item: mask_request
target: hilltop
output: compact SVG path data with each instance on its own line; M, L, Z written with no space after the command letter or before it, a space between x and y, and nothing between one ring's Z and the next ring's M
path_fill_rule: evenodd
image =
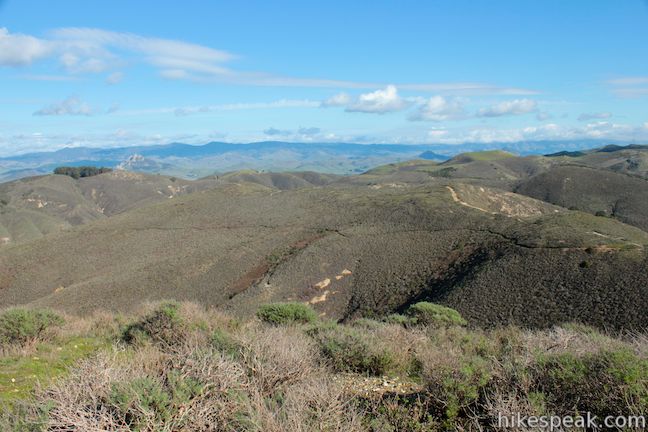
M294 189L304 187L326 185L338 177L312 172L286 173L262 173L254 171L227 173L221 176L211 176L193 182L173 177L117 170L112 172L76 179L66 175L52 175L32 177L0 184L0 245L19 243L31 240L78 225L116 215L132 209L167 200L190 193L232 183L246 182L278 189Z

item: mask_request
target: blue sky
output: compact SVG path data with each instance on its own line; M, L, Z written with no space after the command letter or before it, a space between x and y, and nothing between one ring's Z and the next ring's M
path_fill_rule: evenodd
M224 1L210 2L187 0L179 2L0 0L0 155L73 146L121 146L172 142L203 143L210 141L247 142L264 140L410 143L510 142L524 140L572 140L588 138L648 142L648 2L639 0L409 1Z

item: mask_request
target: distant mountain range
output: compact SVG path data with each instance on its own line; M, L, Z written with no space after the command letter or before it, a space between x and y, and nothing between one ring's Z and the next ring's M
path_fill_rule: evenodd
M191 145L180 143L173 143L165 145L120 147L116 148L94 148L84 147L66 148L56 151L25 154L0 158L0 181L7 181L24 177L51 173L55 167L63 165L77 166L92 165L150 173L162 174L191 179L200 178L208 175L247 169L278 172L287 171L315 171L342 175L357 174L381 165L419 158L443 161L461 152L500 149L522 155L539 154L562 151L575 151L612 144L598 140L580 140L576 141L535 141L512 143L472 143L456 145L443 144L421 145L326 143L293 143L272 141L241 144L213 142L203 145Z

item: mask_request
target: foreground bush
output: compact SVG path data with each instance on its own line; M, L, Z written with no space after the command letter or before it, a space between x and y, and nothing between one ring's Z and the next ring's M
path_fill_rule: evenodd
M443 326L456 325L463 326L467 324L467 323L456 310L437 304L426 302L418 302L408 308L407 315L412 318L414 324L423 325L436 326L438 327Z
M627 349L612 351L607 351L591 354L579 355L568 353L540 357L533 373L535 390L544 396L545 401L552 410L563 415L568 415L577 412L589 412L613 416L626 411L636 414L648 413L648 360L639 358L636 354Z
M51 407L42 426L27 430L50 430L188 431L285 431L294 430L361 431L359 416L340 387L327 380L309 357L308 339L295 333L282 334L283 328L252 330L255 337L244 343L248 354L237 360L229 358L214 350L190 343L171 351L162 351L154 345L142 347L127 357L105 354L81 363L69 377L37 396L38 403Z
M222 353L231 357L238 357L241 352L241 345L236 341L227 333L220 329L216 329L211 335L210 339L210 343L213 348Z
M4 311L0 315L0 344L13 344L23 346L35 341L48 338L48 332L53 327L60 326L64 323L64 319L59 315L49 310L16 308Z
M186 326L180 315L180 304L175 302L164 302L147 315L143 317L138 321L127 326L124 331L122 337L124 341L130 344L139 344L149 341L159 344L168 345L176 344L180 342L185 338Z
M265 322L276 325L282 325L298 323L310 323L317 320L317 315L313 309L306 305L301 303L275 303L260 306L257 312L257 317Z
M131 429L139 430L144 429L151 423L164 424L174 419L179 414L177 409L190 404L206 387L207 385L192 377L183 377L178 371L168 371L164 381L148 376L135 378L126 382L120 382L113 384L105 400L106 404L113 407L117 411L118 415L124 418Z
M472 332L459 327L437 329L431 336L431 344L427 344L420 347L416 355L421 362L423 381L429 394L435 395L435 409L447 425L456 423L457 419L482 409L479 405L487 391L491 390L490 386L493 378L500 372L498 368L502 360L497 359L499 353L497 343L477 332Z
M242 346L240 359L252 380L263 396L301 381L320 371L317 362L317 351L311 339L304 335L302 331L296 328L264 327L250 329L242 338L241 344Z
M392 353L383 349L382 345L373 340L366 330L357 328L338 325L327 325L313 328L309 332L316 342L322 355L327 359L330 365L334 370L344 372L352 372L373 375L381 375L387 373L395 363Z

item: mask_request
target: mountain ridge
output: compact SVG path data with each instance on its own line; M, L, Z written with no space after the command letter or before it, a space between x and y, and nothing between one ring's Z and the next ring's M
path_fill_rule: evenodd
M442 161L463 152L499 149L522 155L543 154L554 149L566 149L577 150L619 144L608 140L578 140L574 141L526 141L515 143L416 144L376 144L263 141L254 143L231 143L215 141L201 145L186 144L177 142L160 145L140 145L102 148L86 147L69 147L49 152L36 152L0 157L0 181L7 181L31 175L46 174L61 165L98 165L115 168L135 157L142 163L132 163L129 169L151 173L156 173L191 179L242 169L251 169L280 172L302 170L312 170L335 174L358 174L380 165L418 158L431 159Z

